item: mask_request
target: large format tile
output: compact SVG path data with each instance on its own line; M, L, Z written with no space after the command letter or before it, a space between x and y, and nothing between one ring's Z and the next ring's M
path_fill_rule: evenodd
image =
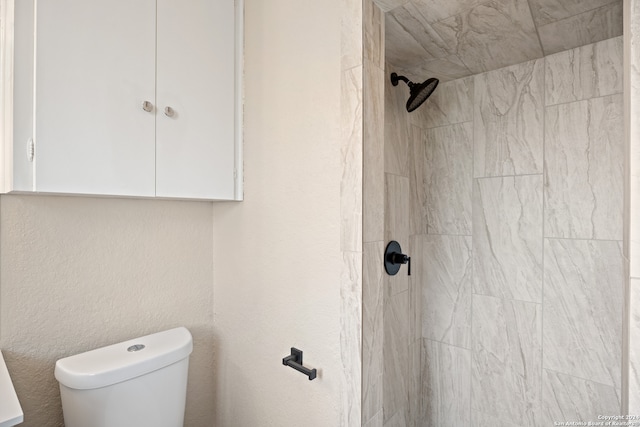
M527 1L523 0L492 0L476 6L459 14L433 24L433 28L440 34L445 43L454 49L453 53L457 53L472 72L479 73L530 60L543 56Z
M472 121L473 115L474 79L471 77L440 84L424 104L416 111L422 118L424 123L424 127L430 128Z
M404 44L413 43L407 41L409 39L418 43L427 54L419 56L422 61L429 59L444 57L450 53L447 46L437 32L433 29L428 21L418 7L410 2L395 9L387 14L387 20L391 19L400 23L400 34L389 34L390 39L394 39L394 42L400 41ZM391 49L397 48L395 42Z
M542 417L543 421L542 426L553 426L555 422L601 422L598 416L610 416L622 414L619 395L613 387L555 372L544 369L543 380L543 395L542 400L543 412Z
M403 74L410 74L415 76L420 80L425 80L432 77L439 79L440 84L470 76L473 74L463 62L458 55L452 54L440 58L430 59L412 67L410 70L403 70Z
M363 151L363 105L362 101L363 83L363 67L359 66L342 72L341 123L342 138L341 155L342 168L341 191L341 247L343 251L355 251L360 252L362 248L362 209L363 195L362 191L363 179L362 161ZM359 191L353 191L354 187Z
M422 338L411 343L409 347L408 385L408 404L406 413L408 418L406 427L423 427L421 411L422 399L422 385L421 381L422 359L422 349L423 347Z
M387 12L403 5L409 2L411 0L374 0L377 5L383 12Z
M640 278L640 119L640 64L640 19L632 19L630 28L631 50L629 57L630 65L625 71L629 73L630 86L628 95L630 99L629 111L631 119L629 125L630 130L629 139L630 143L629 152L629 188L630 198L629 231L630 277ZM640 0L630 0L630 7L632 16L640 16Z
M427 217L428 213L427 204L426 169L426 157L423 130L416 126L410 125L410 148L411 153L410 158L410 183L410 235L427 234Z
M412 2L423 14L430 23L434 23L460 13L482 2L484 0L412 0Z
M505 300L488 296L473 295L473 343L472 376L472 411L485 413L501 420L511 420L513 425L536 426L539 419L542 360L541 353L542 326L541 305L527 302Z
M472 284L472 256L471 237L465 236L428 235L420 236L422 247L422 259L417 261L424 271L419 272L422 285L422 337L466 348L471 348L471 316Z
M538 29L542 46L545 54L548 55L623 35L623 6L621 1L609 4L597 9L578 14L540 27ZM556 1L557 4L563 3Z
M363 205L362 209L363 219L363 242L370 242L384 240L384 148L385 144L384 135L384 71L365 58L364 65L364 78L363 109L364 113L363 170Z
M422 340L422 327L423 309L422 300L424 279L426 272L425 264L420 260L424 260L424 248L423 235L411 235L410 239L409 254L412 260L412 274L408 277L409 281L410 319L410 333L409 338L411 343Z
M546 239L544 259L545 270L543 343L544 347L544 368L611 386L619 390L621 382L621 359L623 307L623 261L621 243L610 241Z
M408 427L407 416L407 408L401 408L391 415L389 417L383 424L384 427ZM387 416L386 411L383 415Z
M542 201L542 175L530 175L528 176L476 179L474 186L473 215L473 245L474 291L476 293L504 298L542 303L542 252L543 248L542 235L543 216Z
M385 66L385 30L384 25L385 21L384 14L378 6L371 0L363 0L362 5L363 25L364 29L363 34L363 40L364 58L369 60L377 67L384 70Z
M630 306L631 310L630 315L629 333L630 337L629 348L629 414L640 414L640 279L631 278L630 283Z
M474 130L474 177L480 177L542 173L543 147L544 89L544 60L540 59L475 76Z
M422 387L421 396L423 400L423 422L420 426L429 427L458 426L468 426L470 422L470 410L471 388L470 384L471 368L471 351L453 346L425 339L422 354Z
M381 241L363 244L363 275L362 334L362 422L366 423L375 418L376 414L383 410L383 355L384 333L383 325L384 301L384 272L382 260L383 259L384 243Z
M381 410L377 413L370 419L364 423L363 422L363 427L384 427L383 418L383 411Z
M471 416L472 420L471 426L474 427L531 427L528 425L523 425L515 424L513 420L507 419L500 419L493 415L487 414L483 412L473 411Z
M532 15L538 26L541 26L595 9L613 3L622 3L622 1L610 0L529 0Z
M385 243L393 240L398 241L405 254L409 246L409 179L391 174L385 174ZM393 295L397 293L406 291L408 288L408 266L401 266L400 272L393 276L386 275L387 288L386 295Z
M426 51L421 43L405 28L404 23L399 20L392 12L385 13L385 60L397 67L406 69L420 64L426 58L433 58L433 56Z
M410 383L409 376L414 374L408 371L410 359L409 350L409 308L408 291L385 298L384 313L384 348L383 352L384 368L383 395L383 408L385 427L400 412L405 419L404 413L408 408L408 387Z
M448 234L471 235L472 163L472 123L464 123L425 130L426 176L428 216L427 217L429 234Z
M546 64L545 83L546 88L545 95L546 105L552 105L619 93L622 93L623 85L623 41L622 36L545 57Z
M578 102L546 107L545 155L545 236L550 237L622 240L623 210L623 183L624 135L622 95L614 95Z
M340 322L340 355L343 374L345 378L343 392L341 396L343 410L341 414L346 425L351 425L361 422L362 414L362 321L363 315L362 311L363 301L362 276L363 256L362 252L352 252L342 251L341 287L340 292L341 309Z
M384 172L409 177L409 124L408 114L405 106L409 96L409 91L405 84L401 82L398 86L394 87L391 83L389 77L390 73L385 73L384 80L385 89L384 102L384 136L385 140L384 149Z

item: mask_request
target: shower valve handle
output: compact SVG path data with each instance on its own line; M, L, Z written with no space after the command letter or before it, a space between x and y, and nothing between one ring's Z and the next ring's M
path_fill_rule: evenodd
M400 266L404 264L408 264L408 275L411 275L411 258L407 255L402 253L402 249L397 241L391 241L387 246L385 250L384 259L384 263L385 271L390 275L394 275L398 273Z
M407 256L406 254L398 253L395 252L391 254L393 264L408 264L408 275L411 275L411 257Z

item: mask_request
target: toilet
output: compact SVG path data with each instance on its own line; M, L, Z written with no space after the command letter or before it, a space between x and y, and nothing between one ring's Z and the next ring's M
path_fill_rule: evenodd
M58 360L55 367L55 376L59 383L64 417L65 427L183 427L189 359L193 346L191 333L184 326L173 329L130 340Z

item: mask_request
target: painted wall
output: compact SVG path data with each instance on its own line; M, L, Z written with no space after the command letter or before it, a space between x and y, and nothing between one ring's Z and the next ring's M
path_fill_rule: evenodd
M196 344L191 360L186 427L275 425L348 426L361 424L362 190L362 86L363 82L362 5L358 0L334 0L327 2L278 0L269 2L245 1L245 202L241 203L208 203L53 197L2 196L0 218L0 343L25 412L25 426L62 426L61 407L53 370L57 358L181 324L192 330ZM318 378L313 382L280 362L294 345L304 351L304 364L318 369Z
M362 3L354 1L273 0L245 0L245 200L241 203L223 203L214 205L214 233L215 421L215 426L351 426L360 425L360 351L362 236L362 49ZM293 346L304 351L304 365L318 369L318 378L312 381L281 362Z
M211 203L73 197L0 196L0 344L24 412L24 427L62 426L62 411L57 383L54 377L54 366L57 359L105 345L182 325L189 328L194 338L194 351L191 357L187 404L186 426L209 426L213 417L213 347L213 239Z
M426 219L426 232L416 240L423 260L416 262L414 272L423 267L422 312L422 408L425 425L513 426L552 425L554 421L598 421L598 415L621 413L624 266L623 257L623 161L622 38L619 37L514 66L442 84L424 106L423 115L428 128L418 138L424 148L424 201L422 216Z

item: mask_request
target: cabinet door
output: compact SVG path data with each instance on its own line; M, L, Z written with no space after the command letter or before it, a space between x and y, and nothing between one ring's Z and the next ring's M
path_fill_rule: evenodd
M36 190L46 192L153 196L155 191L155 111L147 112L141 107L144 101L155 102L155 24L156 0L120 0L98 1L76 0L38 1L37 9L35 142L36 146Z
M157 71L157 139L156 195L160 197L175 197L213 199L234 199L234 168L235 162L234 139L235 23L234 0L158 0ZM168 106L174 114L168 116L163 112Z

